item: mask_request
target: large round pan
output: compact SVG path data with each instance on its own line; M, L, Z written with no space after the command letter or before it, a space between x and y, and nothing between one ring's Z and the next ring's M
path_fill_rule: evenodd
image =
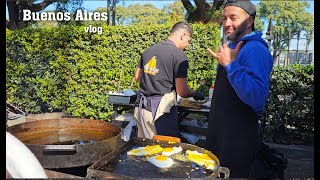
M72 118L63 118L57 119L40 120L18 124L7 128L7 130L25 144L35 155L44 168L62 168L77 167L92 164L116 148L122 143L121 138L121 128L111 123L103 121L86 119Z
M216 168L210 175L205 177L206 178L229 178L230 172L230 170L226 167L222 167L220 164L220 162L217 156L210 151L207 150L201 147L194 145L185 143L181 143L180 138L178 138L167 136L163 136L155 135L152 140L152 141L160 144L161 146L166 147L172 147L172 143L173 144L176 146L180 146L185 150L197 151L200 153L206 154L215 161L217 162L217 164Z
M151 178L166 178L164 179L173 178L194 178L198 179L215 178L228 178L230 173L229 168L220 166L219 159L211 152L203 148L193 145L179 142L173 143L173 141L167 141L167 137L162 140L135 138L133 138L129 141L123 144L89 167L87 173L87 178L112 178L119 179L142 178L148 179ZM128 151L134 148L147 146L150 145L159 145L162 147L166 147L181 146L183 150L180 154L184 154L188 150L192 150L207 154L218 163L215 170L204 173L194 169L192 166L193 163L189 161L181 161L173 157L175 164L171 167L165 170L163 170L153 165L149 162L143 157L129 157L127 154ZM184 155L181 156L185 157Z

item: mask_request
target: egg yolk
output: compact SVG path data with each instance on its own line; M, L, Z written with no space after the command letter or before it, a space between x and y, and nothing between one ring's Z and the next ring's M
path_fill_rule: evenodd
M211 162L206 162L205 161L204 166L209 169L214 169L215 165L215 162L213 161Z
M140 151L141 150L134 149L130 151L134 154L136 154L140 152Z
M188 157L189 159L200 160L204 159L207 160L213 160L206 154L200 154L202 155L198 154L189 154Z
M145 148L146 151L150 151L155 147L151 146L148 146L146 147Z
M158 146L160 145L157 145L153 146L146 146L145 149L147 151L157 150L162 147Z
M173 151L173 148L169 148L171 147L167 148L164 148L163 151L165 152L169 152Z
M166 161L168 158L166 156L162 155L159 155L154 158L157 160L162 161Z
M212 160L207 154L203 154L202 157L204 159L208 160Z
M197 153L189 152L188 157L188 159L197 163L200 165L205 165L203 166L207 168L208 169L214 169L216 165L216 162L212 159L206 154L200 153L199 154Z
M149 155L158 153L162 151L163 150L162 147L159 146L159 145L156 145L152 146L146 146L143 151L147 152L146 155Z

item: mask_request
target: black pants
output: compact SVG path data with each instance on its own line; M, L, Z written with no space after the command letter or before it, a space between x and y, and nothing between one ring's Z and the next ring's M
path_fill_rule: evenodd
M178 118L178 108L175 106L173 106L170 111L170 113L166 113L158 118L155 122L155 124L156 130L158 135L163 135L168 136L179 137Z

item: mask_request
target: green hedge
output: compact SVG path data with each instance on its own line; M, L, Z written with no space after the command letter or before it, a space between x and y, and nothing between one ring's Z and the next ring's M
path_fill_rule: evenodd
M7 100L30 113L62 111L79 116L98 119L107 119L112 112L112 108L108 103L108 91L129 88L137 64L142 52L150 46L166 39L172 25L155 25L153 26L133 26L123 27L103 26L103 35L85 33L83 26L73 26L44 29L29 28L8 33L6 41L7 49ZM190 62L189 76L188 80L191 87L208 94L208 90L214 79L215 74L213 60L206 51L206 47L217 48L220 37L219 27L212 25L192 24L192 28L194 32L192 40L186 51ZM138 84L134 83L134 89L138 89Z
M7 82L6 86L7 100L29 113L39 113L63 111L70 114L90 118L108 120L113 109L108 103L108 91L129 88L135 69L141 54L144 50L155 43L165 40L172 25L154 25L152 26L132 26L124 27L103 26L103 35L85 33L83 26L73 26L42 29L29 28L15 31L7 31L6 42L6 78ZM264 135L270 141L285 143L288 136L304 142L313 141L314 127L313 82L314 66L274 66L270 83L270 94L266 109L266 118L263 119ZM206 46L216 50L219 44L220 30L216 25L208 25L192 24L194 34L191 42L187 49L186 53L190 61L188 77L189 85L193 88L201 91L207 96L210 85L214 82L216 62L206 51ZM138 83L134 83L133 89L138 89Z
M268 141L272 141L278 143L287 143L287 142L299 144L303 143L310 144L314 143L314 66L308 65L292 65L288 66L274 66L270 82L270 93L266 108L266 117L262 121L264 128L264 134Z

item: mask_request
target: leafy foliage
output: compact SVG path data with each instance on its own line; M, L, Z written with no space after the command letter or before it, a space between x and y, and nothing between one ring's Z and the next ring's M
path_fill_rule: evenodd
M117 7L117 8L119 15L118 22L125 24L131 25L133 24L138 25L136 24L143 25L162 24L166 23L169 18L162 10L157 8L152 4L148 3L149 4L142 4L144 5L138 4L134 4L130 5L126 8L125 8L121 6Z
M83 0L42 0L44 1L38 0L31 0L17 1L13 1L9 0L11 1L6 1L7 8L8 10L9 20L6 20L6 27L11 30L27 27L27 26L35 24L36 22L32 20L30 21L23 21L23 14L20 12L23 10L27 10L27 9L33 12L38 12L43 10L47 7L52 4L55 4L56 8L56 11L66 12L69 8L71 11L75 11L78 8L82 6Z
M107 119L112 112L112 108L108 103L108 91L115 91L129 87L140 56L144 50L154 44L166 39L172 25L132 26L103 26L103 35L85 33L83 26L73 26L46 28L29 28L10 32L7 36L6 44L7 64L7 100L30 113L64 111L71 114L96 119ZM192 88L202 90L206 95L215 75L213 60L206 51L206 47L217 48L219 40L219 28L211 24L205 25L193 24L194 37L187 51L187 55L190 61L189 81ZM132 88L138 89L137 82Z
M275 58L280 55L281 51L288 47L288 43L289 43L288 39L295 37L300 36L301 32L305 32L309 33L310 37L308 38L312 39L314 30L314 19L312 14L307 12L306 9L310 6L309 2L303 1L276 1L262 0L258 6L257 5L257 10L259 14L258 18L262 18L263 20L268 21L271 17L273 20L273 34L274 38L273 43L273 49L275 49L273 56L275 60Z
M180 1L176 1L172 4L165 5L163 9L164 13L168 15L169 17L169 21L173 23L180 21L185 21L185 15L186 13L182 3Z
M220 24L220 26L222 26L223 16L223 0L215 0L211 1L205 0L181 0L182 4L186 11L186 17L188 22L196 22L207 23L212 22ZM264 29L263 22L259 19L261 18L255 18L255 30L258 31L263 31ZM259 15L259 11L257 9L257 15Z
M182 3L177 1L171 4L167 4L163 9L159 9L153 5L149 3L147 4L133 4L126 7L121 6L117 6L117 24L122 25L144 25L159 24L174 23L180 21L185 21L185 13ZM106 8L98 8L97 11L99 11Z
M168 4L161 9L158 8L151 4L133 4L126 7L120 5L115 7L117 8L116 13L116 25L123 25L121 26L130 25L145 25L175 23L179 21L185 21L185 11L182 3L177 1L171 4ZM59 25L70 25L87 26L91 25L96 26L100 26L107 23L105 20L93 21L74 21L75 16L74 12L70 14L73 16L70 21L40 21L35 24L35 26L42 27L47 27ZM93 12L107 12L107 7L99 7ZM83 12L86 9L82 7L80 8Z
M83 26L73 26L46 28L30 28L12 31L7 30L6 43L6 86L7 100L29 113L39 113L63 111L70 114L89 118L109 120L113 108L108 103L108 91L115 91L129 87L141 53L150 46L166 39L172 25L166 25L136 26L103 26L103 35L85 33ZM262 121L266 137L271 141L282 143L287 141L284 137L297 137L299 143L313 141L314 127L314 84L314 66L307 66L296 65L292 66L274 66L270 82L270 93L266 108L266 118ZM191 88L201 91L204 95L208 95L208 90L215 77L216 61L206 52L206 48L210 47L215 51L218 47L220 36L219 28L215 25L209 24L191 24L194 33L191 42L185 51L190 62L189 64L188 81ZM138 83L134 83L133 89L138 89Z
M266 117L263 121L266 136L272 141L279 143L286 143L287 139L284 138L292 136L291 143L295 143L299 144L304 143L309 143L313 142L314 128L314 67L310 65L305 66L301 65L292 65L290 66L278 66L273 69L272 75L270 81L270 93L266 108ZM294 140L297 142L292 142Z

